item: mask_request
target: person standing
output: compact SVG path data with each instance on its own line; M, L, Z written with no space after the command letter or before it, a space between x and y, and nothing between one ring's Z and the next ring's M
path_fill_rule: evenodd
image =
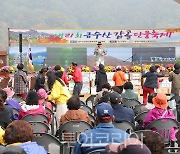
M143 104L146 105L147 105L147 94L149 94L154 93L154 89L157 88L158 88L158 78L160 77L164 77L165 75L163 70L163 74L160 74L156 72L156 68L155 66L151 66L150 69L150 71L146 73L143 71L142 76L144 78L146 78L146 80L143 86Z
M36 91L37 93L38 91L38 90L42 88L46 90L45 87L45 77L47 70L47 68L42 68L39 72L38 76L36 78L34 88Z
M74 71L73 73L69 73L69 75L72 75L72 80L74 80L75 86L74 84L73 95L80 95L82 88L83 84L82 79L82 73L80 68L79 68L77 63L76 62L72 62L72 67Z
M63 72L62 79L65 83L68 87L69 85L69 84L66 72L64 70ZM54 71L58 71L61 70L61 66L59 65L55 65L54 70Z
M97 87L96 92L102 91L102 86L105 82L109 82L107 80L107 75L104 69L104 65L103 64L99 64L99 70L96 71L95 84Z
M20 62L17 66L18 71L14 74L14 91L16 96L18 96L23 97L21 98L25 100L27 91L27 81L28 83L27 78L27 74L23 71L24 65L21 63Z
M96 56L95 60L96 66L99 66L99 64L103 64L104 66L104 56L107 55L107 52L104 47L103 47L101 42L98 42L97 46L94 51L94 55Z
M114 74L112 79L115 83L115 86L119 88L120 89L120 93L122 93L123 89L124 83L128 81L127 80L125 76L125 73L121 70L121 66L117 66L116 68L116 72Z
M59 126L60 117L64 114L66 113L67 109L67 104L66 104L68 99L72 96L71 95L66 85L62 79L61 78L63 74L63 72L61 71L58 71L54 72L47 72L48 82L49 90L50 88L51 92L49 96L48 94L48 101L53 101L54 99L56 106L57 104L56 113L56 119Z
M171 90L171 96L180 96L180 64L178 63L177 62L174 66L174 70L173 72L169 74L169 78L168 78L171 83L172 81ZM175 100L172 100L169 104L170 107L174 110L176 109L176 105Z

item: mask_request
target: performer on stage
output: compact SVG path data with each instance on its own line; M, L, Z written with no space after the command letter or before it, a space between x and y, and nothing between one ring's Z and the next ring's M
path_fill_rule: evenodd
M98 42L97 46L94 51L94 55L96 56L95 63L96 61L96 66L99 66L99 64L103 64L104 66L104 56L107 55L107 52L104 47L103 47L101 42Z

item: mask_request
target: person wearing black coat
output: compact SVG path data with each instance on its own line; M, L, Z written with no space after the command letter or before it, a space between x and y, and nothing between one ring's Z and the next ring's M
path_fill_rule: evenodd
M36 78L34 88L36 91L36 92L40 89L42 88L46 90L45 87L45 77L47 70L47 68L42 68L39 72L38 76Z
M143 104L146 105L147 103L147 95L153 93L154 93L154 89L157 88L158 88L158 79L159 77L163 77L165 76L164 72L165 73L163 70L162 74L158 74L156 71L156 67L155 66L151 66L149 72L145 73L143 70L142 77L142 78L146 78L146 79L143 86Z
M103 64L99 64L99 70L97 71L96 72L95 84L97 87L96 91L98 92L102 90L102 84L105 82L107 82L107 75L104 69L104 65Z

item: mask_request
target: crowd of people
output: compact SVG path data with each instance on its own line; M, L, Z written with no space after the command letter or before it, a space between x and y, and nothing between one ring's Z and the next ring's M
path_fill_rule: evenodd
M56 114L57 130L68 121L77 120L82 120L95 127L82 133L79 138L74 148L74 154L85 154L95 150L102 149L106 151L106 153L119 153L126 154L130 153L155 154L162 154L165 146L163 137L154 131L144 134L144 139L142 142L140 139L130 138L130 134L123 130L116 128L112 123L119 123L126 121L135 125L136 125L134 110L124 106L123 101L128 100L134 100L139 101L138 94L133 91L133 84L126 79L125 75L120 66L116 66L116 71L113 76L114 85L112 87L108 82L107 75L104 69L104 65L100 63L98 72L96 70L96 77L95 81L97 94L94 98L93 105L95 109L94 112L95 123L93 125L88 112L81 109L82 102L79 96L83 86L83 80L81 70L76 62L72 62L73 73L68 73L68 75L62 71L60 65L56 65L53 69L43 68L40 70L36 78L34 88L32 91L28 91L27 86L27 75L23 70L23 64L17 64L17 72L14 73L14 82L13 89L8 87L0 90L0 142L3 146L0 146L0 152L5 153L12 150L13 145L16 151L20 153L35 154L44 154L48 152L45 149L33 141L33 130L31 125L23 120L23 117L30 114L34 115L41 114L47 116L49 125L53 119L52 119L51 115L44 110L47 108L53 112L53 106L56 106ZM166 95L157 91L159 79L166 74L163 70L160 74L155 66L151 66L148 72L142 72L142 77L146 79L143 88L143 100L140 112L145 110L148 112L142 124L142 129L145 129L148 124L157 119L164 118L170 118L178 121L180 114L178 111L178 102L176 105L173 100L170 104ZM180 64L174 64L174 71L169 74L169 81L172 82L171 95L178 98L180 91ZM177 128L172 128L170 134L170 141L176 141L180 138ZM69 80L74 80L74 88L71 94L68 88ZM13 108L19 111L19 114L13 114ZM146 105L150 103L151 107ZM152 146L157 142L156 146Z

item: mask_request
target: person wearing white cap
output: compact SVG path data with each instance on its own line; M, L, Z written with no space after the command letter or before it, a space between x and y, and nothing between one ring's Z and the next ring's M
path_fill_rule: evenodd
M94 51L94 55L96 56L95 62L97 67L98 66L100 65L98 64L103 64L104 66L104 56L107 55L107 52L104 47L103 47L101 42L98 42L97 46Z

